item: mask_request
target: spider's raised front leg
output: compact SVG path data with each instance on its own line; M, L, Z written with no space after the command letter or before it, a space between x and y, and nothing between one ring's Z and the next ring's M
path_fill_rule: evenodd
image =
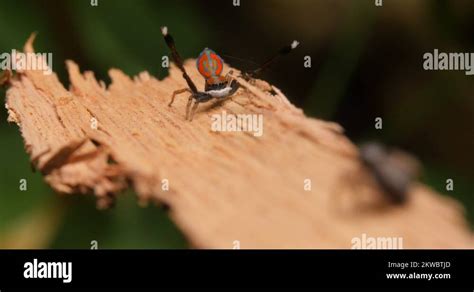
M173 103L176 95L186 92L192 93L190 89L188 88L184 88L182 89L181 89L174 91L172 96L171 100L168 105L168 106L172 107L171 106Z

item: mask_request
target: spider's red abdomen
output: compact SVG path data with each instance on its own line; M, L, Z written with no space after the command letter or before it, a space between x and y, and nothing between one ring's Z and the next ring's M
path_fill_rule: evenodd
M207 79L214 77L220 76L222 72L223 68L223 62L222 58L213 51L207 48L201 52L201 53L197 59L196 64L198 70L203 77Z

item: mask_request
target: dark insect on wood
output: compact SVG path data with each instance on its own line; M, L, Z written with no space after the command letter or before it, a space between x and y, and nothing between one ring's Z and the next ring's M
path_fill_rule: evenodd
M232 75L232 71L222 77L224 63L223 59L212 50L206 47L197 58L196 65L199 72L205 79L205 86L204 91L199 91L194 83L187 73L183 65L182 59L178 52L173 38L169 33L167 27L162 27L161 30L166 43L170 50L173 60L182 73L188 87L174 91L170 103L167 105L171 106L175 99L176 95L186 92L190 93L186 108L186 120L192 121L199 104L215 99L223 99L232 96L241 86L238 82ZM240 77L249 80L254 77L267 68L276 60L281 56L286 55L300 44L296 41L293 41L292 44L285 47L280 50L277 55L269 59L265 62L256 70L249 72L241 73Z
M421 167L417 159L411 155L398 149L390 149L379 143L372 142L361 145L360 150L361 159L363 163L370 171L383 191L389 201L395 204L402 204L406 202L408 198L408 191L411 184L419 175Z

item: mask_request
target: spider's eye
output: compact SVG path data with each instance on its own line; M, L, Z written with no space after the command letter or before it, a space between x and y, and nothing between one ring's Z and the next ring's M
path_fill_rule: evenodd
M215 52L211 50L206 48L201 53L198 58L196 62L197 67L200 74L207 78L218 76L222 73L223 67L223 62L222 58L218 56Z

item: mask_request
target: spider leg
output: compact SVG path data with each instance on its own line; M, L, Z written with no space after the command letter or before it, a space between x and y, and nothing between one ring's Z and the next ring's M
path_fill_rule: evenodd
M192 121L198 106L200 102L197 99L194 103L192 108L190 112L189 121Z
M185 88L181 89L174 91L172 96L171 100L168 105L168 106L172 107L171 106L173 103L176 95L186 92L190 92L191 94L191 90L188 88Z
M164 37L165 41L167 45L171 51L171 54L174 61L178 68L182 71L183 77L186 81L190 89L193 93L197 93L198 91L196 86L187 73L183 65L182 59L177 50L176 47L173 37L169 34L168 33L168 29L166 26L161 28L162 33Z
M288 54L300 44L295 40L290 44L280 49L277 54L268 59L258 68L252 71L246 72L242 72L241 75L244 79L249 80L265 70L278 59L283 56Z
M230 70L225 76L225 78L227 82L227 86L231 86L230 85L232 81L233 80L234 80L233 74L233 70Z
M186 108L186 114L185 119L188 120L190 110L193 99L193 97L191 94L188 99L188 100Z
M230 88L231 86L231 91L229 92L229 96L233 95L241 86L241 85L236 79L232 79L229 84Z
M206 102L214 98L214 97L209 94L205 92L198 92L197 94L193 94L191 100L194 100L194 103L189 111L189 114L187 114L187 117L189 121L192 121L197 109L198 105L201 103ZM191 105L191 101L188 101L188 106L190 107Z
M232 88L228 96L230 96L234 94L241 86L238 82L233 75L233 70L230 70L225 76L225 78L227 83L227 87L231 87Z

